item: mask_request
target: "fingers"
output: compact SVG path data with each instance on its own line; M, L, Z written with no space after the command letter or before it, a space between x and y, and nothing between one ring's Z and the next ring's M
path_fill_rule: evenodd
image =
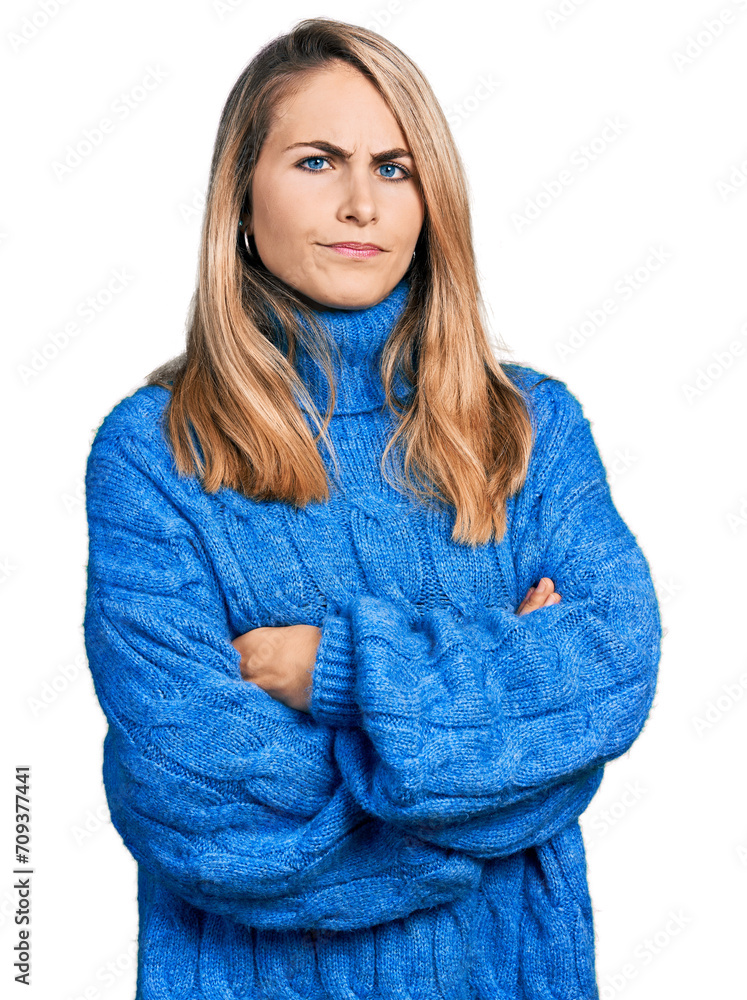
M548 577L543 577L536 586L529 589L526 596L519 606L516 613L520 615L525 614L537 609L559 603L561 599L561 595L554 591L554 582Z
M241 656L239 667L241 675L244 680L252 680L256 682L256 678L272 664L277 656L279 643L277 633L282 629L267 627L258 627L235 638L231 643Z

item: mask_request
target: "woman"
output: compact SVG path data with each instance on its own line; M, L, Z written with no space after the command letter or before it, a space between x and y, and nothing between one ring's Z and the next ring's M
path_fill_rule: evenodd
M109 722L102 771L113 823L138 864L138 998L551 998L597 998L592 915L579 819L600 785L605 762L624 754L641 731L653 700L661 637L659 613L646 559L612 503L603 466L581 406L564 384L525 366L495 362L485 333L474 261L465 179L443 112L418 68L388 40L354 25L315 17L265 47L241 74L223 110L211 168L198 281L185 354L164 366L106 416L92 445L86 479L90 543L84 637L97 695ZM398 445L393 479L384 466Z

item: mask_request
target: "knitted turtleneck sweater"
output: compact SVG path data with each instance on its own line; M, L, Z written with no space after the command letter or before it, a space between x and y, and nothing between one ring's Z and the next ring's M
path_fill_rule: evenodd
M329 502L300 509L280 502L258 502L225 488L209 496L194 477L177 476L161 420L170 392L145 386L115 405L95 434L86 474L89 550L85 642L96 693L110 726L104 742L103 777L113 824L138 864L139 949L137 999L157 1000L357 1000L592 1000L597 997L593 922L579 818L600 786L605 762L624 754L641 731L653 701L660 650L660 617L647 561L613 503L588 420L566 385L520 365L505 368L525 392L536 437L525 487L508 502L505 539L473 548L450 541L454 512L428 508L396 491L380 473L380 458L393 426L377 371L381 350L407 299L405 281L369 310L321 312L342 352L337 409L329 427L342 477ZM255 627L312 624L322 629L314 670L310 714L289 708L243 677L232 639ZM543 576L552 577L562 602L524 615L515 613L528 588ZM301 357L297 364L323 411L327 391L321 371Z

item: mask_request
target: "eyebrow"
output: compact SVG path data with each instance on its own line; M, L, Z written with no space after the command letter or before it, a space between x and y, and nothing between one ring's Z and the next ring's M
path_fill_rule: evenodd
M286 147L284 152L299 147L311 147L319 149L331 154L336 155L346 160L351 158L352 153L341 148L325 140L315 140L311 141L302 141L294 143ZM397 158L407 157L413 160L412 154L401 148L395 148L372 155L372 161L377 162L382 162L390 159Z

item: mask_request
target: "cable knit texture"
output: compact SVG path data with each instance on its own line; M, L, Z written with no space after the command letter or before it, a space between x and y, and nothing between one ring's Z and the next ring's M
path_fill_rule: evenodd
M97 696L109 725L103 748L103 777L113 824L138 865L139 941L136 1000L597 1000L593 922L579 818L599 788L605 763L625 753L642 730L654 697L661 636L659 611L646 558L614 506L588 419L566 385L526 366L504 366L526 396L536 437L525 487L508 502L506 538L474 548L451 541L454 510L428 507L390 486L380 471L382 452L394 428L377 370L382 348L408 298L405 280L371 309L320 312L342 353L335 365L339 396L330 431L342 475L329 501L300 507L252 500L226 488L207 495L196 477L177 476L163 423L169 390L144 386L115 405L96 432L86 471L89 554L84 640ZM242 676L232 639L254 628L300 623L321 628L309 714L288 708ZM552 577L562 602L521 616L515 613L528 588L543 576ZM327 396L322 372L302 353L297 368L323 411Z

